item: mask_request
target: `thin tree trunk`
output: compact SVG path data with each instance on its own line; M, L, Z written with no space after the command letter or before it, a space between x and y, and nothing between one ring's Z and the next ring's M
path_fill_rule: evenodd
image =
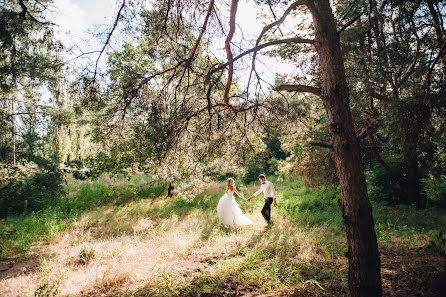
M322 92L321 96L327 114L331 141L334 151L335 161L341 189L342 197L339 201L345 226L348 248L346 255L349 260L348 285L351 297L374 297L382 295L379 254L371 207L368 197L364 172L361 160L359 143L356 138L349 103L348 88L340 45L340 41L329 0L316 0L308 5L311 12L316 33L316 48L319 59L322 82Z
M13 95L11 105L11 117L12 129L12 152L13 166L16 166L16 142L15 123L15 98Z

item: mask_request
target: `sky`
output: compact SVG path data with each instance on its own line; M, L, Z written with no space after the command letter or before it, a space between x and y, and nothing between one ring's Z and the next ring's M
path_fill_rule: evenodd
M86 52L101 49L103 44L101 43L88 32L94 29L95 26L112 24L115 16L121 4L121 0L54 0L54 21L58 26L57 34L67 48L77 44L82 52ZM255 40L264 25L258 16L260 12L254 4L254 0L240 0L237 15L237 21L239 28L243 28L243 34L244 38ZM265 78L270 82L274 81L275 73L287 73L292 69L291 65L266 59L267 67L259 63L258 70L264 72ZM224 44L224 40L219 40L215 45L214 52L219 57L225 59ZM76 50L66 58L69 59L78 55L80 51ZM106 57L102 56L100 66L105 67ZM240 31L238 28L234 40L241 37ZM242 74L239 78L242 81L247 78ZM225 6L219 6L222 10ZM228 19L221 21L228 22ZM229 15L229 6L227 12ZM98 56L92 56L93 59Z

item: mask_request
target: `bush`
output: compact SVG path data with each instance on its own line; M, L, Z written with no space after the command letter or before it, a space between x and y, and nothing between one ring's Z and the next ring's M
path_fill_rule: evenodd
M367 182L367 187L370 200L375 201L384 205L395 205L400 203L400 196L401 190L399 185L385 169L380 167L371 172L367 172L366 176ZM392 169L396 174L400 174L400 169L396 167L392 168Z
M423 192L426 196L428 198L429 202L435 205L439 206L443 208L446 208L446 177L444 176L443 176L439 178L426 178L422 180L423 188Z
M438 230L438 232L434 234L434 235L431 241L430 240L429 248L430 248L439 253L444 257L446 257L446 235L444 231L445 230Z
M243 176L242 181L243 183L248 184L250 183L258 180L258 175L265 172L264 168L261 166L257 166L255 167L250 167L247 171L247 173Z
M25 180L11 179L8 184L0 188L0 218L3 218L9 215L18 215L40 210L48 206L54 205L63 194L63 190L61 188L63 181L62 175L57 172L51 171L46 171L37 173Z

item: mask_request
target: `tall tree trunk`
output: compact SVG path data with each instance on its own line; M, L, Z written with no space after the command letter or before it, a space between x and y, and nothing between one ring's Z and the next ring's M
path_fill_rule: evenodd
M335 160L341 188L342 197L339 201L345 226L348 248L346 255L349 260L348 284L351 297L373 297L382 295L379 254L371 207L368 197L364 172L361 160L360 149L354 129L349 103L349 95L339 37L329 0L310 1L308 6L311 12L317 40L316 48L319 59L322 82L322 90L321 95L328 119L330 136L334 152Z

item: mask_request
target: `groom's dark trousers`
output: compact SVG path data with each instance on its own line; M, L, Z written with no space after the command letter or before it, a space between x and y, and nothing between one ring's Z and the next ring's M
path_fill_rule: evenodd
M272 197L268 197L265 199L265 203L263 208L261 212L263 216L268 223L271 223L271 204L273 203L273 199Z

